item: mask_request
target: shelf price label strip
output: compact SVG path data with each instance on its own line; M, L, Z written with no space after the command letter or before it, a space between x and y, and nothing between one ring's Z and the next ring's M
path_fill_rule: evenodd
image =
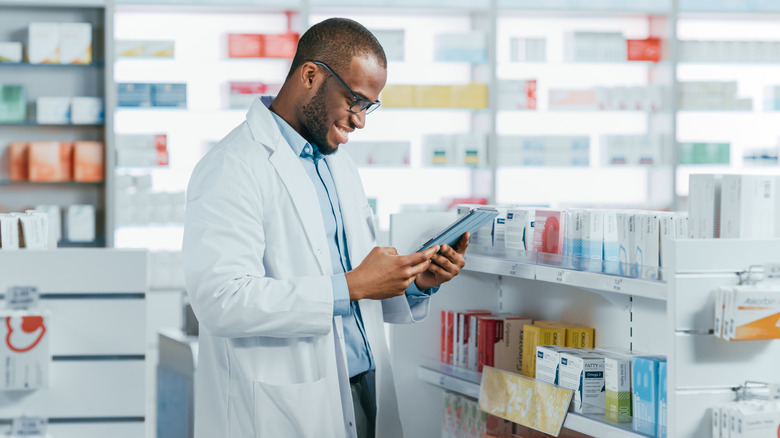
M485 367L483 371L479 399L479 409L492 415L497 416L551 435L558 436L563 425L572 396L572 391L490 367Z

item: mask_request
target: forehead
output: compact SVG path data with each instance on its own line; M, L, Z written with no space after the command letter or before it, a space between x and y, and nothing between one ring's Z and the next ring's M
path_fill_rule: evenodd
M354 92L364 96L371 100L377 100L380 93L386 84L387 76L387 71L385 67L381 65L375 57L366 55L359 55L351 59L349 70L341 77Z

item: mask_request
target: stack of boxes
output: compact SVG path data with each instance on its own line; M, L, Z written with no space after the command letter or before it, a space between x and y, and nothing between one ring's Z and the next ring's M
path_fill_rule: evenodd
M488 108L488 90L486 84L478 83L472 83L461 85L386 85L380 97L383 107L390 108L458 108L478 110Z
M67 142L49 141L38 141L28 142L20 141L9 144L9 180L14 181L47 182L99 182L104 180L104 146L102 142L86 141Z
M709 174L691 174L689 180L689 192L688 203L690 226L690 238L725 238L760 239L780 237L780 180L778 176L762 175L731 175Z
M28 210L24 213L10 213L0 214L0 249L6 250L21 249L48 249L56 248L61 241L86 243L95 241L96 233L95 208L91 205L71 205L64 208L65 214L61 214L61 207L57 205L39 205L33 210Z
M117 98L119 107L174 107L183 108L187 107L187 84L181 83L117 83Z
M290 59L294 56L300 34L293 32L288 32L280 34L228 34L228 57L233 58L281 58Z

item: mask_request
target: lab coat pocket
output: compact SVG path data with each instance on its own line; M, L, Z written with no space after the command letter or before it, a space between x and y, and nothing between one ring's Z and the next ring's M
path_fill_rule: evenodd
M337 427L334 423L334 418L340 418L340 414L334 415L334 405L341 406L338 402L338 394L328 394L328 386L325 378L309 383L305 383L278 385L273 385L261 382L254 382L254 387L256 430L256 438L281 437L317 438L335 436L330 434L336 433Z

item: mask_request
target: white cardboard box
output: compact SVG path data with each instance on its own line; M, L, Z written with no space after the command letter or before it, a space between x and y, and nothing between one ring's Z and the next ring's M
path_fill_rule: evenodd
M30 64L54 64L59 63L59 23L33 22L28 25L27 57Z
M95 210L93 205L71 205L67 208L65 224L65 238L70 241L75 242L90 242L95 240Z
M59 42L60 50L59 63L64 64L90 64L92 61L92 27L90 23L59 23Z

